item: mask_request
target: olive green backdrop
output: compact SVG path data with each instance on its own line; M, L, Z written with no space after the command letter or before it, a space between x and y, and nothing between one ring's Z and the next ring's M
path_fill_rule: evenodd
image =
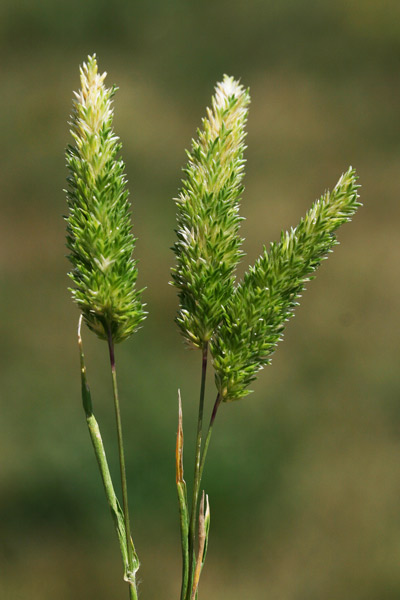
M115 99L115 127L121 139L131 193L140 285L144 287L149 316L142 330L117 350L134 535L142 563L140 591L143 599L177 600L180 581L180 553L174 473L174 455L178 386L184 401L186 477L190 482L200 367L200 353L186 351L173 321L177 305L176 292L169 284L175 221L173 197L177 194L185 152L211 98L215 82L228 72L251 88L246 186L241 209L246 254L243 267L254 261L263 246L299 220L315 198L333 185L350 163L359 171L364 207L339 233L340 243L311 284L270 366L260 374L251 397L220 408L203 484L210 496L212 519L209 553L200 588L201 600L398 600L400 593L400 403L399 384L400 14L399 0L257 0L169 1L106 0L2 0L0 7L0 112L1 130L0 197L1 410L0 421L0 597L5 600L115 600L126 597L115 536L105 502L80 403L76 331L78 312L69 298L64 239L64 148L69 141L68 122L73 90L79 88L78 67L89 53L97 52L100 68L109 72L107 82L121 87ZM84 341L95 407L114 471L118 471L106 347L85 330ZM214 395L210 376L209 403Z

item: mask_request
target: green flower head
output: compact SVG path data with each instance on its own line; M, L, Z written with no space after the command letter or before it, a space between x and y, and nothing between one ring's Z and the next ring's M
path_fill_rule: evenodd
M337 243L335 232L344 223L349 221L359 206L357 176L351 167L341 177L332 192L327 192L315 203L298 225L289 232L282 232L280 242L271 244L268 251L265 247L262 254L237 286L225 307L224 315L211 342L211 347L217 388L224 401L237 399L249 394L248 386L255 379L259 370L270 363L272 354L282 337L286 321L291 317L307 282L312 279L317 268Z
M67 164L69 171L67 197L69 212L67 219L67 246L70 252L69 258L73 266L70 276L76 286L71 291L74 300L78 305L89 328L101 338L119 342L129 337L138 327L145 316L139 293L135 287L137 276L136 262L132 258L135 240L131 232L131 214L123 162L118 156L121 145L112 128L113 113L112 100L116 87L106 88L104 84L106 73L99 74L95 55L90 57L80 70L81 89L75 96L71 121L71 129L74 145L69 145L66 152Z
M238 212L240 197L243 190L242 182L244 163L243 155L244 149L245 126L250 98L247 90L231 77L225 75L222 82L217 84L211 107L202 122L202 129L198 131L198 139L192 141L192 149L188 156L188 164L184 172L186 176L177 203L177 240L174 246L177 264L172 272L174 285L179 289L180 305L177 322L186 340L196 347L203 347L211 338L215 329L221 320L223 308L233 290L235 268L241 256L241 239L238 234L241 219Z

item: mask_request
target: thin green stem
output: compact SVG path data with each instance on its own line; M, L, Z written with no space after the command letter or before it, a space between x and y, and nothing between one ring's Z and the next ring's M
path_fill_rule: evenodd
M200 483L202 478L204 467L205 462L210 441L214 422L216 417L217 412L222 399L221 395L218 393L213 409L212 415L210 421L209 427L207 433L206 439L205 440L203 452L201 458L199 472L199 477Z
M133 571L134 561L134 550L131 537L128 498L127 483L125 463L125 459L123 442L121 416L120 414L119 397L117 382L114 347L111 331L108 331L108 341L112 379L113 393L117 432L119 456L121 482L126 539L127 553L129 569L132 571L131 575L134 575ZM138 600L135 582L129 581L129 594L130 600Z
M222 397L218 392L214 405L202 453L200 457L199 467L197 473L197 493L199 492L206 458L209 446L214 423L222 398ZM200 570L198 574L197 581L194 581L195 577L194 569L195 565L194 554L194 550L191 564L192 568L190 571L190 584L187 593L186 600L192 600L194 593L196 594L194 597L197 599L197 594L198 579L200 575ZM199 552L198 560L200 561L204 550L204 544L203 547ZM204 541L207 545L208 532ZM196 513L196 526L198 521L197 512ZM197 564L196 567L201 569L200 564ZM204 561L204 556L202 561Z
M198 515L197 512L200 484L200 464L201 458L202 436L203 415L204 407L205 391L208 351L208 343L206 342L203 347L202 354L202 369L199 406L195 460L193 491L189 532L189 580L188 593L190 594L192 580L195 560L195 548L196 528Z

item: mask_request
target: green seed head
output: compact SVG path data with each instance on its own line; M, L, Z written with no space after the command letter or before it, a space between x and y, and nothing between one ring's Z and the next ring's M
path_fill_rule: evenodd
M74 300L78 305L88 326L102 339L107 339L111 336L114 342L119 342L129 337L138 327L145 316L139 293L135 287L137 272L136 264L132 257L135 240L131 232L131 216L123 162L118 156L121 145L112 128L113 113L112 100L116 87L106 88L104 84L106 73L99 75L95 56L91 56L80 70L81 89L75 96L71 121L71 133L75 144L67 147L66 156L69 173L67 195L69 214L67 218L67 246L70 252L69 258L73 266L70 276L75 285L71 292Z
M335 233L339 226L350 220L359 206L357 176L351 167L340 179L331 193L327 192L312 207L296 228L282 234L280 242L271 244L268 252L266 248L254 265L247 272L227 304L224 316L211 343L216 383L219 392L225 401L237 399L249 393L248 386L256 378L257 372L270 362L272 354L282 336L286 321L290 318L307 281L314 277L313 273L337 243Z
M198 131L198 139L192 141L192 149L188 156L188 163L184 172L186 176L177 201L177 241L174 246L177 264L172 272L173 283L179 290L180 305L177 322L186 340L196 347L201 347L210 340L222 317L223 308L233 290L235 269L241 256L241 238L237 235L241 219L238 213L240 197L242 191L244 139L249 100L249 92L231 77L224 76L223 81L217 84L211 107L202 122L202 129Z

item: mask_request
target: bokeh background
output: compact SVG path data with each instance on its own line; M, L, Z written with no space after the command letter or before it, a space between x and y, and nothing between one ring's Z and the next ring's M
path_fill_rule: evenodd
M364 207L339 233L340 244L312 282L271 364L260 376L250 397L221 407L203 483L211 499L212 525L208 561L202 577L200 597L209 600L397 600L400 595L400 432L399 357L400 39L400 5L398 0L223 0L203 1L3 0L0 5L1 91L0 232L1 373L0 464L0 597L5 600L104 600L128 596L121 578L119 552L88 437L80 399L76 329L78 314L69 297L64 241L65 183L64 149L69 140L68 124L73 90L79 88L78 65L94 51L109 84L117 83L115 127L121 138L131 192L140 276L149 313L143 329L118 349L134 537L142 563L141 598L177 599L180 582L180 553L174 472L174 450L177 414L177 387L181 388L184 405L186 478L190 483L200 368L200 354L186 351L173 321L177 305L176 292L169 284L175 221L174 205L187 149L208 104L216 81L228 72L251 88L252 102L248 126L247 173L242 208L246 254L243 269L257 257L263 244L278 238L281 229L295 225L314 199L333 185L350 163L358 169ZM95 407L114 471L118 472L110 383L105 346L85 330L84 340ZM214 395L210 376L209 404Z

